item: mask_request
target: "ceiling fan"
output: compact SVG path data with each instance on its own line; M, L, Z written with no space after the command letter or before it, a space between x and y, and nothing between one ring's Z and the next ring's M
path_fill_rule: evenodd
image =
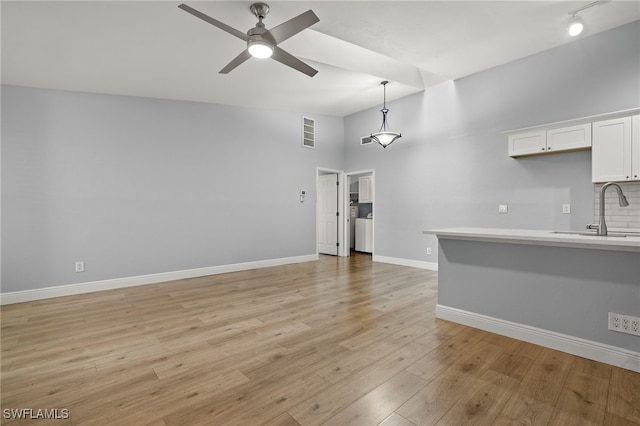
M279 47L277 45L287 39L316 23L320 20L311 9L269 30L266 29L262 21L269 12L269 6L264 3L255 3L250 6L251 11L258 19L256 26L245 33L235 29L185 4L179 4L179 8L229 33L247 42L247 48L222 69L219 73L226 74L253 56L261 58L272 58L311 77L318 73L315 69Z

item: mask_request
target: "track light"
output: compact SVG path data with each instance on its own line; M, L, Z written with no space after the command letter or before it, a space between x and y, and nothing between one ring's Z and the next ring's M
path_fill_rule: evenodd
M571 19L570 26L569 24L568 31L569 35L573 37L577 36L583 32L584 26L581 20L577 15L573 15Z
M584 26L580 18L577 13L595 6L599 6L612 1L613 0L597 0L573 10L567 13L571 16L571 20L569 25L568 30L569 35L573 37L577 36L583 32Z

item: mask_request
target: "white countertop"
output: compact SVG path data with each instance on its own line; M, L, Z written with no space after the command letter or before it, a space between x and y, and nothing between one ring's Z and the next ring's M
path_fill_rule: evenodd
M622 237L618 236L607 236L581 235L577 233L555 233L549 230L502 229L496 228L484 228L460 227L422 231L425 234L431 234L443 239L455 239L460 240L494 242L517 244L538 245L605 250L640 252L640 235Z

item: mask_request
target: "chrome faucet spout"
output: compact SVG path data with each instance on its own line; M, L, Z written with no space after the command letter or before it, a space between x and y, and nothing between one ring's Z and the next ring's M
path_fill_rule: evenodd
M628 201L622 191L621 187L617 184L613 182L608 182L603 185L600 192L599 201L599 224L597 230L597 235L605 236L608 235L607 225L605 219L605 193L608 187L612 187L616 190L618 197L618 202L621 207L625 207L629 206Z

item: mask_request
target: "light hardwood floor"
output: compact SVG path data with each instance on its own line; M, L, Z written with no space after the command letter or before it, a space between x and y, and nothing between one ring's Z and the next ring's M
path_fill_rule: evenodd
M348 258L324 256L318 261L5 306L1 308L2 331L1 398L4 424L151 425L372 425L395 426L428 425L640 425L640 374L434 318L437 295L437 272L372 262L367 254ZM6 409L69 409L70 420L6 420Z

